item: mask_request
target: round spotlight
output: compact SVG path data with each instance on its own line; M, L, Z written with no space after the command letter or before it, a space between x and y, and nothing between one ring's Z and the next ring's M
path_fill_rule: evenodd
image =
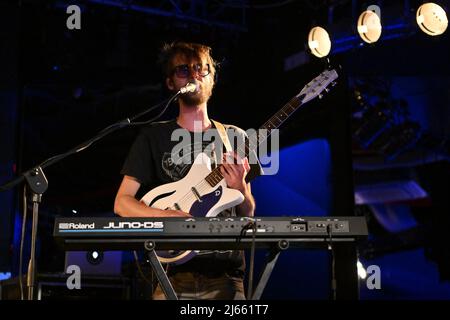
M331 41L328 32L324 28L320 27L315 27L309 32L308 39L308 45L313 55L317 57L322 58L326 56L330 53L331 47Z
M357 25L357 29L359 34L363 41L367 43L373 43L379 40L382 32L382 27L380 19L378 15L374 12L369 10L362 13L359 17Z
M445 10L440 6L434 3L426 3L419 7L416 17L417 22L422 31L429 35L433 36L437 36L443 34L446 30L448 26L448 19Z

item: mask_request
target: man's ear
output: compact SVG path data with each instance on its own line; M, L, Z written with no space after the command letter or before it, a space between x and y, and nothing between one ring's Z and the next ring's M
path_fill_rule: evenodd
M175 90L175 86L173 80L170 78L166 78L166 84L168 88L170 91L174 91Z

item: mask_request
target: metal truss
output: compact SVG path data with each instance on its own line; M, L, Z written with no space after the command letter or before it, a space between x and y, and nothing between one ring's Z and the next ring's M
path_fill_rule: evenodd
M133 11L162 17L172 18L194 24L200 24L224 29L230 31L247 32L246 19L247 0L162 0L158 1L144 0L86 0L86 3L109 6L118 8L129 11Z

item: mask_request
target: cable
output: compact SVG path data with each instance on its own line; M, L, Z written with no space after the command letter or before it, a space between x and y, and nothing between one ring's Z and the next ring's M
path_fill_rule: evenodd
M178 92L169 99L158 104L146 110L131 118L127 118L109 126L100 131L95 137L77 146L66 152L49 158L44 161L36 167L46 168L45 167L70 155L83 151L94 143L115 130L129 126L135 126L148 124L154 121L160 117L167 109L173 100L179 96L181 92ZM165 103L167 101L166 105L160 113L156 116L147 121L139 122L131 122L134 120L151 111Z
M171 97L167 102L165 106L161 112L158 115L151 119L146 121L140 122L130 122L129 125L132 126L143 125L148 124L154 121L160 117L161 117L170 105L174 99L175 100L180 94L180 92L178 92L178 93Z
M142 112L138 114L130 119L130 122L132 122L138 118L139 118L151 111L173 99L173 97L168 99L167 99L150 108L150 109L145 110ZM175 96L175 97L179 95L178 92Z
M239 245L241 240L241 238L245 236L245 233L248 229L252 228L252 223L251 221L249 222L243 226L242 227L241 229L240 234L236 239L236 244Z
M137 257L137 252L134 250L133 252L136 265L139 273L143 280L152 286L152 292L153 290L153 281L148 279L144 274L142 270L140 265L138 255Z
M255 218L247 217L250 221L242 227L240 234L236 239L236 243L238 247L241 241L241 238L245 236L245 232L251 228L253 229L253 230L250 259L249 273L248 280L248 290L247 288L248 297L251 299L253 292L253 276L254 262L256 235L257 230L256 226L256 222Z
M332 275L331 278L331 284L332 296L333 300L336 300L336 294L337 288L335 272L335 256L333 243L332 234L332 223L327 224L327 231L329 238L328 248L331 252L331 257L332 261L331 270Z
M27 214L27 203L26 192L27 186L28 185L24 184L23 193L23 217L21 235L20 249L19 256L19 273L18 271L19 280L20 292L21 300L24 300L24 296L23 281L22 277L23 263L23 254L24 238L26 226Z
M251 222L253 229L252 242L251 246L250 263L249 270L248 289L248 295L249 299L252 299L253 293L253 273L254 265L255 247L256 237L257 227L255 219L253 222Z

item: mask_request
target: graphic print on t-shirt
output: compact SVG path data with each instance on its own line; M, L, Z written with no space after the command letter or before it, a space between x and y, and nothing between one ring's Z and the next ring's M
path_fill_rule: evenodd
M211 169L215 168L216 164L216 153L214 148L214 144L209 141L203 142L198 142L172 150L172 152L164 152L162 159L162 168L166 175L169 176L172 181L177 181L181 179L186 176L190 168L196 157L201 152L208 150L207 154L211 161Z

